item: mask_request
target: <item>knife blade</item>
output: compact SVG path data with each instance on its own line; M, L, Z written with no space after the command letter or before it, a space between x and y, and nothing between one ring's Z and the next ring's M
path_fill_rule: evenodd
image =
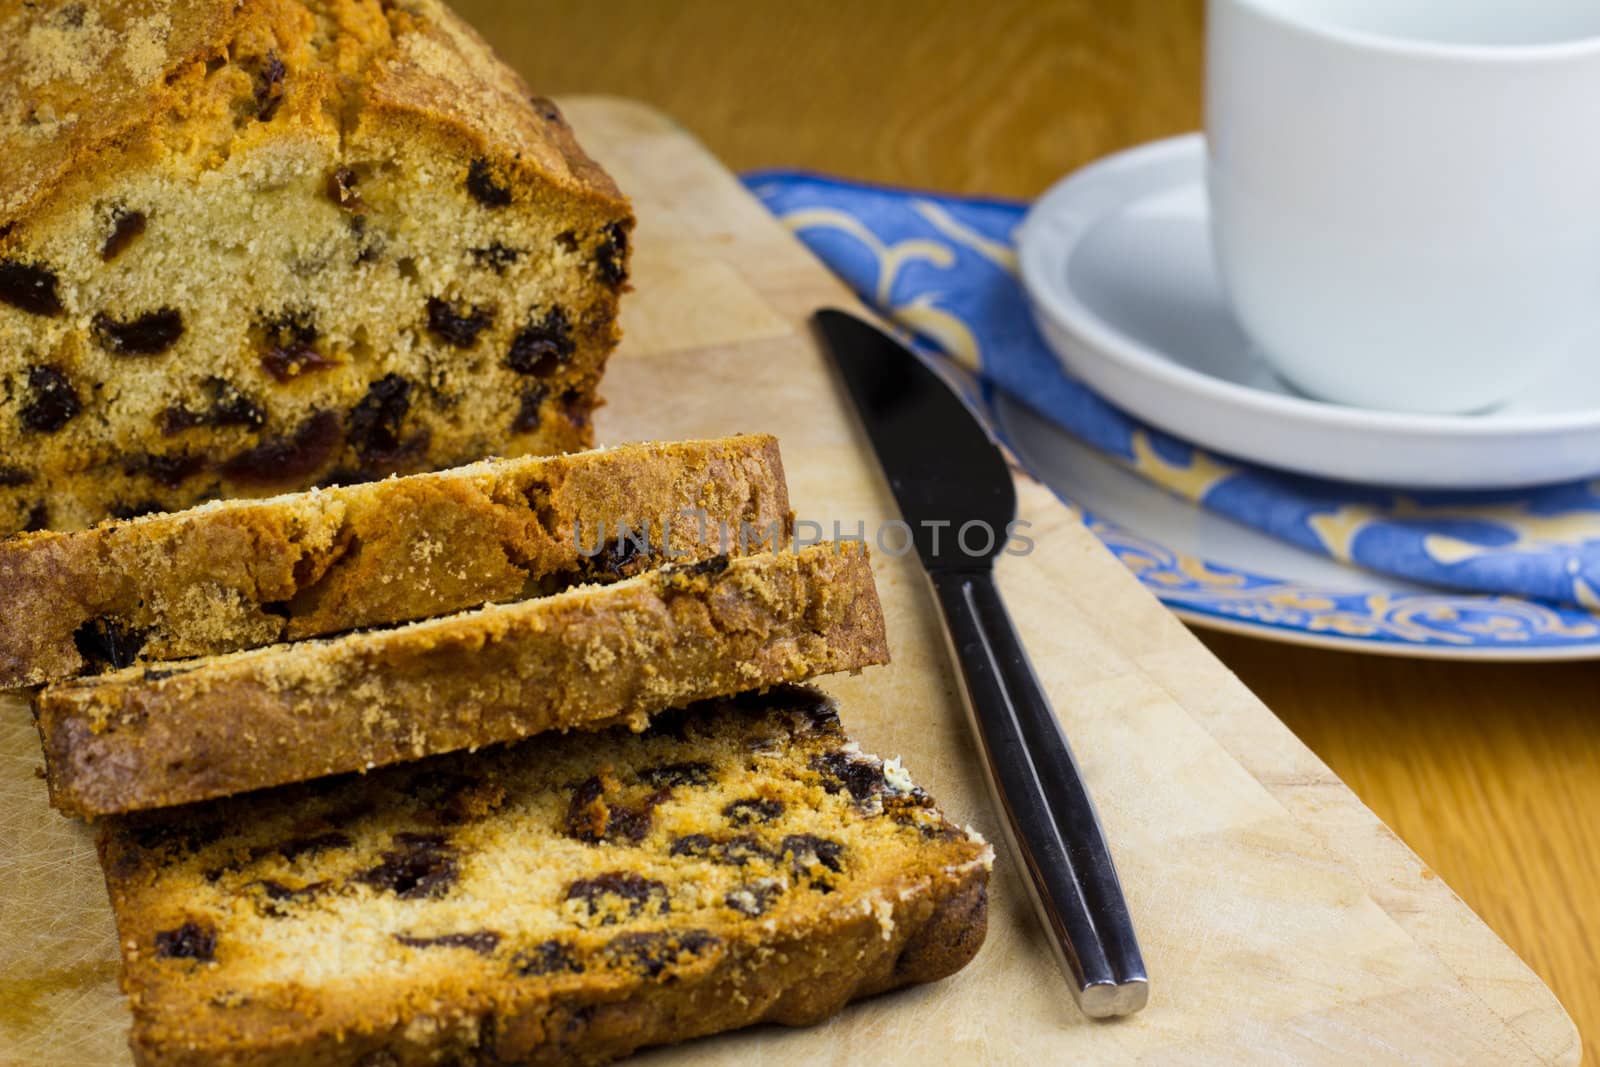
M1039 683L994 582L993 562L1010 540L1017 499L1008 464L982 424L933 369L896 340L849 313L825 308L813 318L852 398L896 500L941 609L952 653L961 671L969 715L1013 854L1024 869L1033 904L1081 1011L1092 1017L1120 1016L1141 1010L1148 998L1148 978L1126 902L1098 816L1054 710Z

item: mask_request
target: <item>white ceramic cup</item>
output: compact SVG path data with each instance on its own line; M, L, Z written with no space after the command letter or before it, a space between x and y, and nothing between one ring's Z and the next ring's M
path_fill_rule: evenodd
M1218 262L1230 301L1247 333L1286 380L1312 396L1353 405L1420 412L1472 412L1500 404L1580 350L1600 323L1600 0L1209 0L1206 96L1209 196Z

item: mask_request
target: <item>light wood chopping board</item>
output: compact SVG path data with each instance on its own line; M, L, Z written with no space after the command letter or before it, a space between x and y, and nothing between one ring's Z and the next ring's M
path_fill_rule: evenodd
M1078 1016L1046 950L1008 855L996 863L988 943L967 970L944 982L858 1004L830 1023L800 1032L768 1027L646 1054L646 1062L955 1064L1064 1062L1577 1063L1576 1028L1531 971L1080 526L1073 513L1042 487L1019 476L1021 508L1037 546L1031 556L1002 558L999 580L1098 802L1139 929L1152 981L1150 1006L1136 1018L1100 1025ZM605 443L767 431L780 435L794 506L802 519L871 531L896 512L805 319L818 305L851 305L850 295L691 138L660 114L626 101L586 98L565 102L578 134L634 199L639 219L634 294L624 303L627 337L608 374L598 432ZM0 697L0 1063L91 1067L128 1063L114 933L88 831L47 809L36 738L24 703ZM845 724L869 751L899 756L953 817L1003 841L989 806L933 606L913 561L878 552L873 559L889 623L893 665L825 683L842 701Z

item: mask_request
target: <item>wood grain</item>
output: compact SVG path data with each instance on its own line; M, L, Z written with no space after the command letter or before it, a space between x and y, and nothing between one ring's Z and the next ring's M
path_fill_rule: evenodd
M543 92L611 92L649 101L675 116L734 168L805 167L895 184L992 195L1031 196L1077 165L1122 147L1201 125L1202 0L899 0L724 3L719 0L611 0L603 5L574 0L463 0L457 5ZM1600 670L1592 666L1462 666L1366 658L1211 635L1210 646L1551 985L1577 1020L1590 1062L1600 1057L1600 711L1594 698Z
M1067 171L1116 148L1198 127L1202 0L897 0L728 3L724 0L545 0L464 0L457 6L539 91L553 94L611 93L648 101L676 118L735 170L774 166L812 168L882 182L1002 196L1031 196Z
M1589 1062L1600 1059L1600 785L1600 711L1594 697L1600 672L1593 664L1520 665L1430 663L1294 648L1229 635L1209 634L1204 641L1547 981L1579 1024Z

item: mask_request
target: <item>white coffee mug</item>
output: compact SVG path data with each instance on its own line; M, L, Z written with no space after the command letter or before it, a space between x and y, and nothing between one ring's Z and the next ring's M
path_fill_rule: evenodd
M1247 333L1285 380L1312 396L1353 405L1421 412L1473 412L1499 404L1591 343L1585 375L1600 367L1600 0L1209 0L1206 96L1209 195L1218 261L1230 301Z

